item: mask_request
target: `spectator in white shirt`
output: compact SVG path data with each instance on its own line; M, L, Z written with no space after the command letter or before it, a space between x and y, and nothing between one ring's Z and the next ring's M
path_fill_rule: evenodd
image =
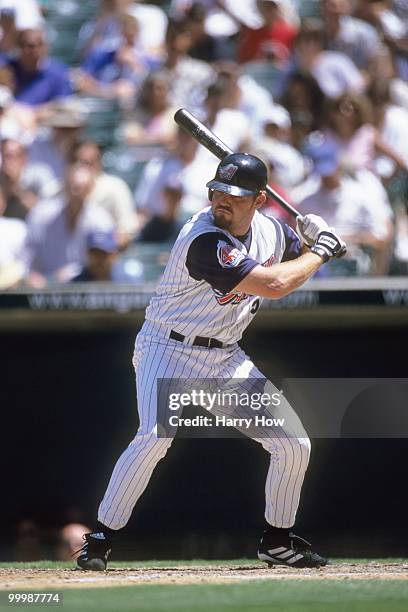
M193 44L193 40L189 28L188 21L186 19L177 21L173 20L169 21L166 36L166 57L162 65L157 66L160 68L164 68L170 72L171 84L169 98L170 103L177 107L181 107L198 108L202 102L205 96L206 89L215 76L215 72L211 66L205 62L189 57L188 52Z
M313 193L305 198L299 203L298 208L302 214L313 213L321 216L343 236L349 246L347 258L354 261L359 272L370 272L374 274L386 274L390 253L390 243L392 235L391 222L391 211L386 205L378 200L374 206L364 186L354 178L345 174L340 166L339 152L333 143L324 139L321 134L316 134L311 137L306 153L312 161L315 174L320 178ZM364 253L364 249L369 249L373 258L371 270L367 269L367 257Z
M380 80L373 83L367 92L373 107L373 120L382 142L394 152L405 164L405 168L403 169L391 159L384 155L380 155L375 158L373 165L376 173L385 180L392 178L394 174L398 171L407 175L408 163L408 110L396 105L391 102L390 87L389 81Z
M134 209L132 194L128 186L122 178L103 172L101 160L101 151L98 145L93 141L88 140L75 145L71 154L72 162L89 169L92 173L94 178L93 187L89 195L89 201L95 206L99 207L109 214L115 227L116 236L120 250L126 248L134 237L139 224L137 214Z
M352 60L343 53L335 51L324 50L325 36L322 25L316 20L308 19L302 26L295 41L295 50L294 54L295 64L294 68L311 73L317 81L321 89L326 96L333 98L340 96L344 92L350 91L359 92L363 91L365 83L362 75Z
M32 212L27 219L28 231L25 253L25 260L28 271L27 282L31 287L42 288L49 282L67 282L77 275L80 269L86 263L87 245L87 236L92 231L113 230L113 224L111 218L105 211L89 202L89 195L93 187L94 177L90 170L73 164L69 169L67 174L63 196L57 200L40 203Z
M176 148L172 152L161 158L152 159L145 167L135 193L135 201L137 209L144 222L140 237L143 240L166 241L172 239L181 222L208 204L208 191L200 178L208 172L206 161L197 156L197 141L179 128Z

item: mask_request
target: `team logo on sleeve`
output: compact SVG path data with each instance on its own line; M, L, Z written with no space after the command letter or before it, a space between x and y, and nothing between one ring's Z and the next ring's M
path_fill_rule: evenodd
M245 257L244 253L243 253L237 248L231 245L224 241L219 240L217 246L217 257L219 262L222 267L227 268L232 268L237 266Z
M219 170L219 174L220 178L228 180L231 180L239 168L235 165L233 164L229 164L224 167L223 167Z

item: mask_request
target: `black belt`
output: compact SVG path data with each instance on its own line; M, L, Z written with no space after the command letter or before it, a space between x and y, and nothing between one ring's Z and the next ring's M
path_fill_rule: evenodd
M191 343L194 346L198 346L208 348L227 348L227 345L225 345L220 341L214 338L209 338L198 336L197 335ZM174 340L181 341L179 342L184 342L187 337L173 330L171 330L169 337Z

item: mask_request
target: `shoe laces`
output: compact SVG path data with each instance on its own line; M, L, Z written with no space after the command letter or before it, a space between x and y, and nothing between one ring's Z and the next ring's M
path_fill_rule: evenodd
M89 539L90 533L86 533L82 535L82 539L84 540L84 543L81 548L75 551L71 554L71 558L75 557L78 553L84 552L89 542Z
M291 541L292 549L301 548L311 549L312 545L312 544L303 538L297 535L290 531L289 536L289 537Z

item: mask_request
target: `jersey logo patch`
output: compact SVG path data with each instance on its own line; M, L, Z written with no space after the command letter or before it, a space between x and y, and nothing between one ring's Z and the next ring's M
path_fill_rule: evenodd
M243 253L237 248L231 245L224 241L219 240L217 246L217 257L220 264L223 268L232 268L237 266L245 257L244 253Z
M238 170L238 166L237 166L233 164L228 164L227 166L223 167L219 170L219 174L220 178L224 179L231 180Z
M222 294L221 292L215 290L214 292L217 301L219 305L223 306L229 304L238 304L247 299L248 295L242 292L231 292L226 294Z

